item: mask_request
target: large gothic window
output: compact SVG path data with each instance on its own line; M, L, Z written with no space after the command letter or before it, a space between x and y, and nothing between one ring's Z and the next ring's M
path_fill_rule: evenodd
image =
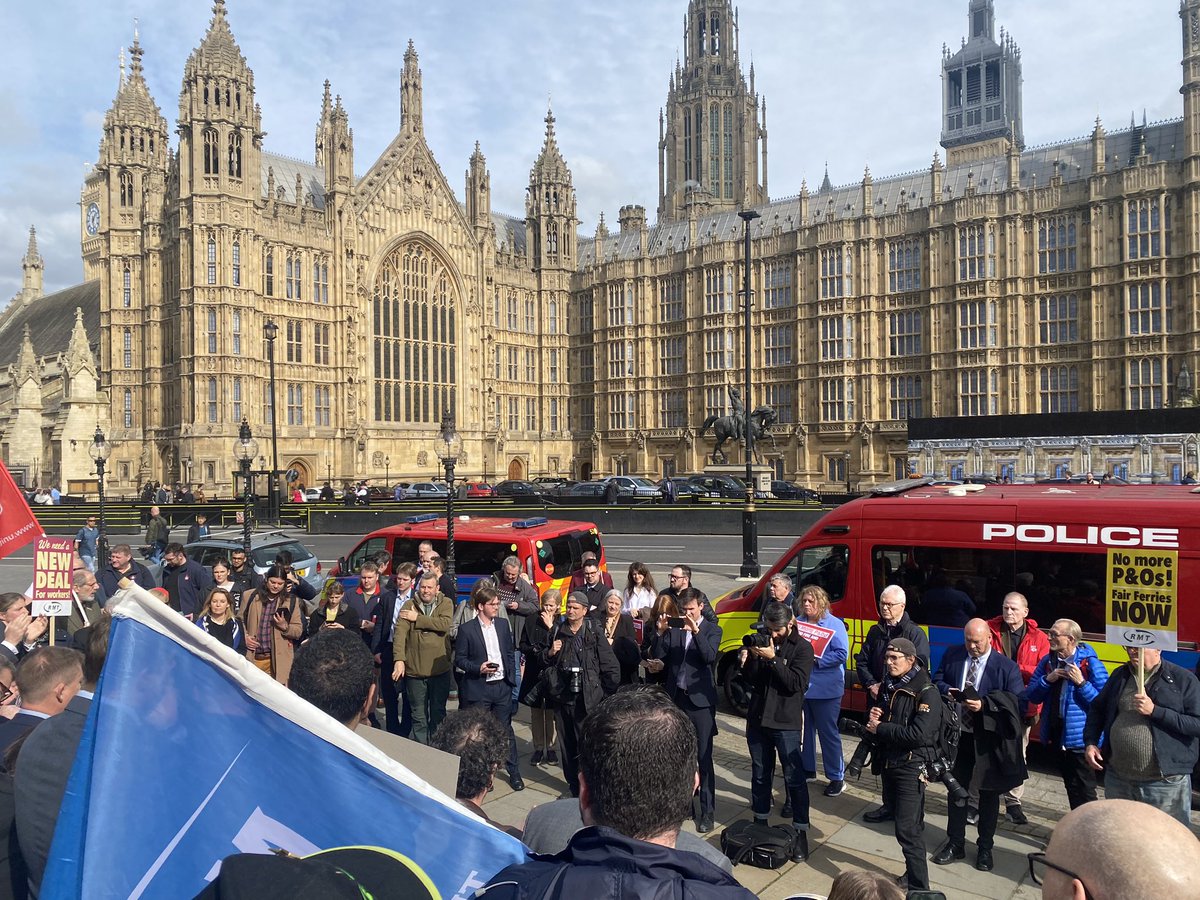
M376 278L373 295L374 375L374 412L376 421L438 423L444 410L454 411L456 376L456 313L459 297L452 277L443 262L419 242L409 242L395 249L384 262Z
M219 137L216 129L208 128L202 132L203 146L204 175L219 175L219 158L220 154L219 143Z
M229 154L227 171L232 178L242 178L242 145L241 136L237 131L230 133L229 140Z

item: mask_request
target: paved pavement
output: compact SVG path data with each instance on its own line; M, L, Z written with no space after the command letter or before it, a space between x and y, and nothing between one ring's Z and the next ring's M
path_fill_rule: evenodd
M905 868L890 822L873 826L862 822L861 813L879 804L880 788L878 779L866 773L859 782L848 782L844 794L833 799L822 796L826 782L823 775L810 785L811 807L810 858L805 864L788 864L775 871L740 865L734 871L740 882L764 900L781 900L801 892L827 893L835 876L845 868L862 868L897 875ZM1015 826L1002 816L995 843L995 870L987 873L974 870L974 829L968 826L968 858L946 866L929 865L932 887L952 898L986 898L990 900L1036 900L1042 894L1029 878L1026 854L1044 848L1054 824L1068 809L1065 791L1058 775L1045 770L1032 773L1023 798L1029 825ZM721 829L738 819L751 817L749 806L750 764L744 736L744 719L725 711L718 714L718 731L714 752L717 797L716 827L707 839L719 849ZM513 793L501 774L484 808L499 823L521 826L530 808L562 796L567 789L559 766L532 768L527 748L522 754L522 768L527 790ZM946 792L940 785L927 790L925 840L932 855L946 838ZM695 584L715 598L737 583L725 576L699 575ZM524 706L514 724L520 747L530 747L529 712ZM782 776L776 773L776 814L783 799ZM853 752L857 738L842 737L846 758ZM683 827L694 832L694 823L687 821ZM771 821L784 822L777 814Z

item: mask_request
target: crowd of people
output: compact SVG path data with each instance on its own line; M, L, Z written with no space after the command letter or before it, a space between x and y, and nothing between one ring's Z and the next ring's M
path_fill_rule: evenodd
M121 543L97 573L81 539L72 581L73 609L58 647L45 647L47 621L30 615L24 594L0 594L0 776L14 780L16 834L31 884L39 881L54 822L22 825L21 754L35 732L60 743L78 737L108 636L102 605L126 577L144 586L211 636L349 727L376 727L461 757L457 800L487 821L486 800L501 767L513 791L525 790L522 767L562 767L564 798L533 810L524 823L492 823L522 837L538 857L494 876L486 896L607 896L602 873L620 870L628 884L686 882L694 897L745 897L721 852L679 826L690 817L699 836L715 829L716 667L723 629L687 565L673 566L661 591L646 565L633 563L619 587L594 556L586 554L564 590L537 591L510 556L460 604L442 559L423 541L414 560L393 560L385 551L361 563L353 589L333 580L318 598L282 557L260 577L242 551L203 568L173 542L163 547L162 587ZM830 896L894 896L887 891L929 889L928 861L947 866L966 859L969 826L975 828L974 868L990 872L1000 811L1015 824L1028 822L1021 802L1030 729L1055 758L1072 809L1045 850L1030 855L1030 869L1054 898L1077 881L1092 898L1113 897L1087 876L1099 863L1077 855L1101 805L1134 800L1185 827L1182 835L1151 815L1145 828L1168 842L1190 837L1191 773L1200 752L1200 680L1153 649L1128 648L1129 663L1109 672L1070 618L1040 630L1022 593L1007 594L999 617L966 621L960 642L931 667L928 636L908 617L904 589L889 584L878 597L879 616L850 660L851 643L823 588L776 575L737 661L748 698L745 738L752 773L748 799L754 820L765 825L774 817L776 761L784 778L779 816L795 835L789 858L806 861L818 748L826 797L837 797L867 762L882 781L882 804L863 816L870 823L891 822L906 868L897 885L866 873L845 873ZM868 699L861 758L843 759L839 720L850 664ZM925 839L925 792L935 780L947 786L950 815L945 840L931 855ZM522 705L529 709L533 746L521 747L511 723ZM1145 878L1193 873L1183 861L1173 860ZM42 726L46 720L67 721L74 706L66 737ZM66 785L31 787L40 803ZM1106 801L1097 801L1097 774L1103 772Z

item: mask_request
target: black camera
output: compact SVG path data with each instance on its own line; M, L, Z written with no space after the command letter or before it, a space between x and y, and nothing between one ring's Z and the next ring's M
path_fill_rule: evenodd
M960 807L967 805L969 797L969 793L954 776L952 770L952 765L944 756L940 756L934 760L928 763L925 768L926 780L931 783L937 781L941 782L947 790L948 800L952 805Z
M577 666L564 668L563 673L566 677L566 681L565 692L572 695L578 694L582 692L582 668Z
M871 756L875 748L874 736L867 732L862 724L853 719L841 718L838 721L838 726L841 731L861 739L850 759L846 764L845 771L847 777L856 780L861 777L862 772L869 764Z
M771 645L772 641L772 637L770 629L763 622L757 622L751 626L752 633L747 634L742 637L742 643L744 647L751 648L764 648Z

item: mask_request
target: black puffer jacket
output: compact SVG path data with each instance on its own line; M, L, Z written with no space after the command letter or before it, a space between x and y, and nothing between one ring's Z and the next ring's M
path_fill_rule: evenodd
M886 673L883 659L888 643L897 638L906 638L914 644L923 669L929 670L930 650L928 636L905 612L895 626L886 626L881 621L870 627L855 661L858 679L864 689L883 680Z
M551 631L546 649L542 653L543 666L555 666L563 671L576 666L582 669L582 690L577 701L582 702L583 712L589 712L606 696L616 691L620 683L620 667L611 647L605 638L602 631L590 617L585 617L578 632L573 636L565 622L557 625ZM550 648L556 640L563 640L562 648L556 656L549 656Z
M927 671L922 667L903 688L897 690L891 697L875 736L877 744L872 770L877 773L884 768L893 768L917 762L928 763L938 755L938 746L943 714L943 704L937 689L932 683Z

